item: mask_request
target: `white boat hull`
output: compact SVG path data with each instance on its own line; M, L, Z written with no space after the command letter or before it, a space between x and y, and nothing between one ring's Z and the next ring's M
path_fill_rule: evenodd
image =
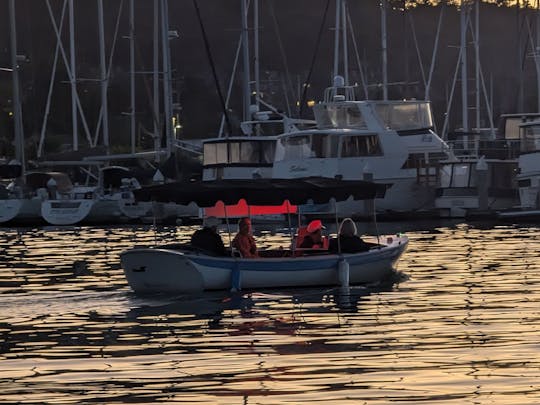
M90 212L96 200L88 199L77 199L73 200L48 200L43 202L41 206L41 212L42 216L49 224L56 225L74 225L84 220Z
M35 222L41 220L41 212L40 212L42 200L38 198L20 199L15 198L11 199L0 200L0 223L13 222L29 222L27 221Z
M168 249L138 248L129 250L121 254L121 263L130 287L137 293L189 293L207 290L318 286L325 285L340 285L343 276L340 276L340 262L345 261L348 265L348 279L350 284L359 284L379 281L391 275L396 262L409 244L406 236L394 237L388 244L382 247L365 252L353 254L327 254L306 256L247 259L228 257L214 257L185 251Z
M23 203L23 199L6 199L4 200L0 200L0 223L8 222L14 219L18 215L21 210Z

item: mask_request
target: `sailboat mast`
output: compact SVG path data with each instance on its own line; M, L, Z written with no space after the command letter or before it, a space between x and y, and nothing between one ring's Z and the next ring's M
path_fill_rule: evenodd
M162 20L162 49L163 71L163 82L164 104L164 112L167 158L171 156L172 152L172 116L171 81L171 75L169 33L168 8L167 0L162 0L161 4L162 8L161 12Z
M71 85L72 117L73 144L72 146L74 151L78 151L78 126L77 103L76 65L75 54L75 42L74 19L74 7L73 0L69 0L68 6L69 12L69 24L70 46L70 68L71 76L70 81Z
M344 81L346 86L350 85L349 84L348 60L348 44L347 39L348 33L346 21L347 21L347 5L346 0L342 0L342 16L341 20L342 26L342 30L343 52L343 59Z
M387 11L387 7L386 0L381 0L381 38L382 60L382 68L383 100L386 101L388 100L388 84L387 61L387 32L386 28L387 22L386 23Z
M130 141L131 153L135 155L136 149L136 123L135 116L136 118L135 95L135 50L134 46L135 34L135 25L134 0L130 0L129 5L129 46L130 68Z
M243 91L244 95L243 99L243 105L244 109L243 114L243 121L247 121L250 120L250 106L251 102L250 87L250 79L249 56L248 28L247 19L247 14L248 12L247 7L246 0L241 0L242 26L243 66L244 73L243 84Z
M476 87L475 96L476 109L475 107L476 117L476 127L478 131L481 127L480 118L480 80L480 54L479 45L480 41L479 36L480 35L479 28L479 23L480 1L476 0L475 5L475 39L474 43L475 49L475 83Z
M23 137L22 110L20 97L19 80L17 57L17 48L15 10L15 0L9 0L9 7L10 29L11 54L12 74L13 96L14 117L15 145L15 157L22 166L22 171L24 174L25 168L24 143Z
M461 0L460 21L460 28L461 68L461 79L462 101L462 128L465 133L469 131L468 108L468 97L467 75L468 77L467 68L467 46L466 42L467 24L467 11L466 0Z
M259 100L260 96L260 71L259 48L259 0L253 0L254 10L254 68L255 90L256 95L255 98L255 103L258 109L260 104Z
M110 154L108 119L108 101L107 97L108 79L105 52L105 42L104 23L103 0L98 0L98 15L99 37L100 68L101 99L102 119L103 143L106 149L106 154Z
M538 102L537 110L540 114L540 0L537 0L536 3L536 42L534 52L534 58L536 67L537 77L537 104Z
M154 0L154 11L153 42L153 112L154 132L153 130L154 138L154 150L156 154L156 161L160 161L160 154L158 153L161 147L160 115L159 90L159 0Z
M341 9L341 0L336 0L336 8L335 25L334 48L334 64L333 79L337 76L339 75L339 49L340 47L339 32L341 24L340 25Z

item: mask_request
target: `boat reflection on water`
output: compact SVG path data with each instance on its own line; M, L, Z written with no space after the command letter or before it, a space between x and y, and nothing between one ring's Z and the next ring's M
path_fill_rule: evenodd
M130 293L130 303L133 307L125 316L130 320L142 319L155 316L164 319L173 316L192 316L207 321L208 329L223 329L234 335L267 330L295 333L296 329L301 329L306 313L321 314L321 309L327 313L337 313L344 314L362 312L362 302L377 294L392 291L398 283L406 280L407 276L397 270L391 277L381 282L368 285L346 287L318 288L273 289L236 292L211 291L200 294L175 296L160 294L142 296ZM286 311L274 311L274 306L282 306Z

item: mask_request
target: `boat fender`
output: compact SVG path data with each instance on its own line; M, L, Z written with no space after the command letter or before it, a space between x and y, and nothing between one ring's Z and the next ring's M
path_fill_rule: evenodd
M338 272L339 282L341 287L348 287L349 285L349 281L350 277L349 272L349 263L344 259L343 259L338 262Z
M237 262L231 272L231 292L236 292L241 290L241 273L239 267Z

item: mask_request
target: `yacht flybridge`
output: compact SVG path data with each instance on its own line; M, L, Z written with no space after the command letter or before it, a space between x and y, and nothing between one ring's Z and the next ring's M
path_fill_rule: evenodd
M405 100L379 101L355 100L355 87L343 85L343 79L337 76L334 86L326 89L323 101L313 107L317 128L288 132L280 135L277 140L272 174L273 178L294 178L310 176L319 176L349 180L368 180L376 182L394 184L383 199L377 200L376 208L379 212L388 211L409 212L433 207L439 161L450 158L451 152L447 144L434 132L431 108L429 101ZM348 215L368 215L366 203L350 199L341 203L339 211ZM305 210L318 210L317 207L304 207ZM323 209L333 211L332 207Z

